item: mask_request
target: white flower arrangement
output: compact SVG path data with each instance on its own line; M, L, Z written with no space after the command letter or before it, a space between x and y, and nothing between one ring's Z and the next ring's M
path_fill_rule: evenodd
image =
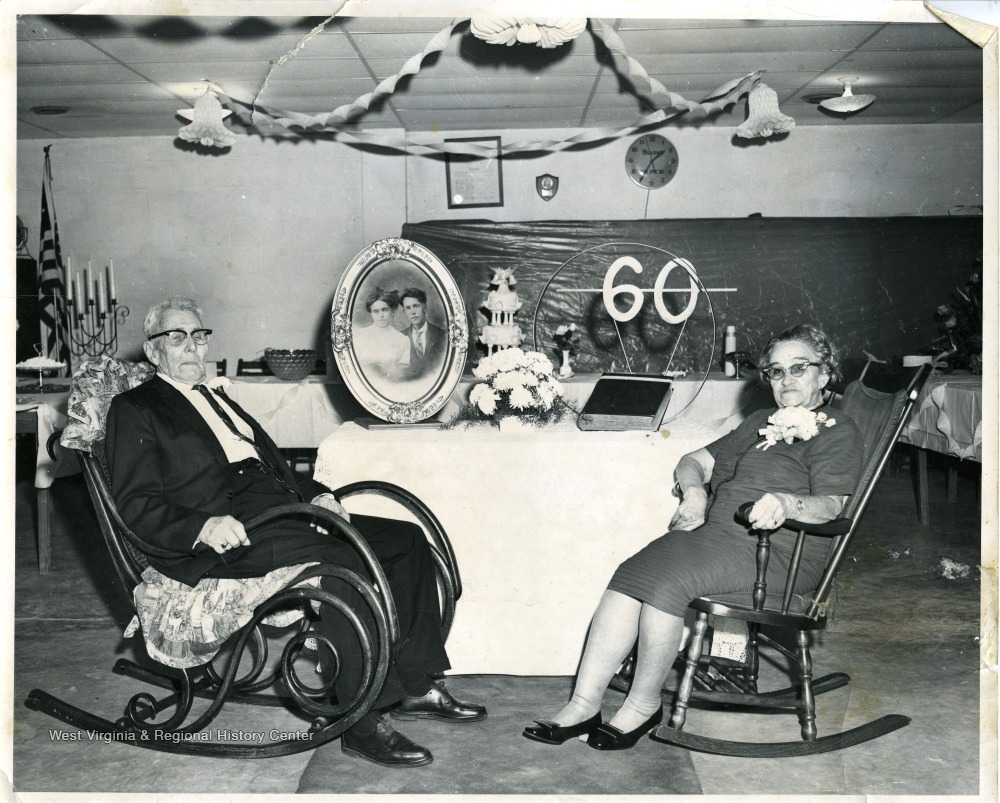
M496 422L508 415L541 422L560 417L565 410L562 385L553 377L553 365L543 353L533 351L526 352L518 348L507 348L483 358L473 370L474 376L483 381L472 388L468 405L455 421L489 420Z
M790 444L796 439L803 440L810 440L818 434L821 427L828 428L834 426L837 421L823 412L815 412L803 407L794 406L779 409L768 418L768 425L757 432L765 439L755 447L766 450L780 441Z

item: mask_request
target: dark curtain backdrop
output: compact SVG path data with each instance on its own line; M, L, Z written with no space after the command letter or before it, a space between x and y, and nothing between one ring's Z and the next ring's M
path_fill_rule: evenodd
M515 268L516 289L524 304L516 319L526 336L522 346L556 354L550 333L560 324L574 322L584 330L573 365L581 371L626 370L623 348L632 371L659 372L668 367L696 372L719 368L723 326L736 325L739 349L755 353L772 334L796 322L816 323L826 329L846 358L867 351L884 359L916 352L938 334L932 315L978 267L974 262L982 249L982 220L974 217L916 218L773 218L505 223L485 221L438 221L404 225L401 236L426 246L443 261L463 291L473 338L488 320L483 305L495 268ZM601 287L607 270L617 257L632 256L645 268L640 276L625 269L614 283L630 283L649 290L669 256L656 248L691 261L705 287L738 288L734 293L708 293L715 315L714 327L708 299L703 293L687 325L668 325L661 320L647 292L639 317L616 328L605 310L601 293L577 292ZM676 314L687 301L687 294L669 295L668 307ZM674 270L667 288L687 288L684 271ZM469 351L474 362L484 351L478 346Z

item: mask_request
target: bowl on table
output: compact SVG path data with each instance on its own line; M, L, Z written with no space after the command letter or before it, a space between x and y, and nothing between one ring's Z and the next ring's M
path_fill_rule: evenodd
M317 351L313 349L277 349L267 348L264 354L268 366L274 375L280 379L287 381L298 381L305 378L315 367L318 355Z

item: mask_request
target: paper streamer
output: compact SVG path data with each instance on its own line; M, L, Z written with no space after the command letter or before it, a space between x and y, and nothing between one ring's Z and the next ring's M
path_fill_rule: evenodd
M260 130L263 126L276 125L289 130L296 128L336 134L336 138L412 153L445 153L492 157L496 150L476 143L426 143L392 135L372 134L346 130L342 127L351 115L367 111L376 98L393 94L400 79L419 72L426 56L444 50L456 27L470 18L456 18L431 38L422 51L409 58L398 72L380 82L374 90L329 112L316 115L273 109L262 105L245 103L220 94L220 100L247 127ZM507 143L500 148L501 154L563 150L576 145L618 138L650 124L664 121L680 113L707 115L721 111L752 90L760 80L763 71L756 71L722 85L700 102L691 101L669 90L658 80L650 76L640 63L628 54L618 34L602 20L592 19L590 24L611 52L624 61L630 79L646 84L660 108L624 126L592 129L564 139L525 139Z

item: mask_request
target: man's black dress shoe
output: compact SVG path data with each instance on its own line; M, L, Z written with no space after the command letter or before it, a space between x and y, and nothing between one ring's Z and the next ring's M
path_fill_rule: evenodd
M435 683L427 693L418 697L406 697L390 709L390 714L393 718L405 720L426 718L452 722L471 722L483 720L487 715L486 707L456 700L441 683Z
M639 738L661 722L663 714L662 706L648 719L634 730L624 733L615 727L608 724L601 725L588 739L589 746L599 750L619 750L631 748L638 742Z
M413 742L402 734L394 730L391 725L379 716L375 725L365 719L343 733L341 740L341 751L389 768L402 768L423 766L432 762L433 756L429 750Z
M535 724L527 726L524 730L522 735L529 739L548 744L559 745L571 738L586 734L593 734L601 725L601 715L599 711L591 718L575 725L567 726L560 726L552 721L544 720L535 720Z

